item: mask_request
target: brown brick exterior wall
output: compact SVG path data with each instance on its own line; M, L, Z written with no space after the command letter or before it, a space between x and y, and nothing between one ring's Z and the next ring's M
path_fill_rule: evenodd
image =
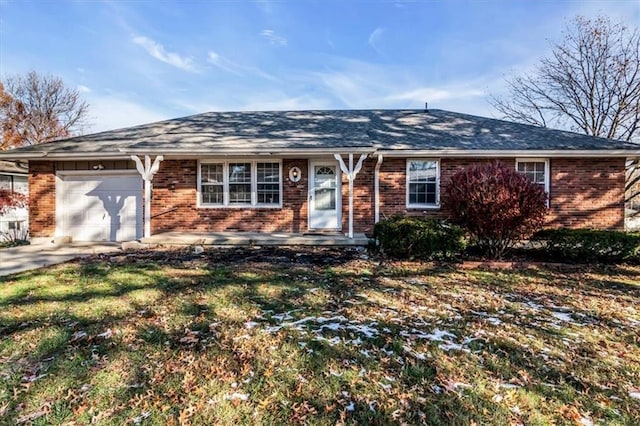
M29 161L29 224L31 237L52 237L55 232L55 213L56 209L55 180L54 162L44 161Z
M307 226L308 159L286 159L282 161L283 184L283 208L196 208L197 160L164 160L154 180L152 208L152 234L168 231L225 231L306 232ZM622 229L624 225L624 159L582 159L560 158L550 159L551 173L551 192L549 222L550 226L587 227L614 229ZM29 177L31 235L35 237L50 237L55 233L55 177L54 162L31 161ZM385 158L380 169L380 217L385 218L397 213L447 218L447 212L441 209L406 209L406 159ZM354 185L354 231L371 233L374 220L374 159L366 159ZM442 193L449 177L459 168L474 163L493 161L482 159L444 159L440 160ZM348 231L348 182L343 174L342 191L342 231ZM297 183L289 182L288 173L292 166L301 168L301 180ZM502 158L503 162L514 168L515 158Z
M167 231L223 231L306 232L307 225L308 160L288 159L282 161L283 185L283 208L197 208L197 160L167 160L162 162L159 171L153 180L154 186L151 217L152 234ZM301 169L301 180L295 184L288 180L289 169L295 165ZM174 181L177 181L173 190L172 186Z
M625 159L621 158L592 159L559 158L550 160L550 209L548 219L549 226L556 227L619 229L624 229L624 207ZM422 215L428 217L448 217L448 212L443 209L406 209L406 159L385 159L380 170L380 203L381 218L388 217L394 214ZM442 158L441 163L441 193L443 193L450 176L458 169L467 165L495 161L491 159L452 159ZM515 168L515 158L502 158L498 160Z
M559 158L550 160L550 168L551 172L550 187L551 197L550 204L549 225L557 227L616 229L624 229L625 169L625 158L586 159Z

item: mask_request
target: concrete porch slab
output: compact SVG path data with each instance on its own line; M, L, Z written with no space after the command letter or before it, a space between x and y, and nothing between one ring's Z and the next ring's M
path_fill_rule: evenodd
M260 246L367 246L371 240L363 234L355 234L353 240L341 234L309 234L289 233L225 232L199 233L178 232L168 232L141 239L141 243L153 246L162 245L168 246L173 245L226 245L249 246L253 245Z

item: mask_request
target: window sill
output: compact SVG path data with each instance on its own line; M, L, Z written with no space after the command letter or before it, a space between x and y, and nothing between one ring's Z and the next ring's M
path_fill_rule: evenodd
M426 209L431 210L436 210L441 208L441 206L439 205L407 205L406 208L408 210L422 210Z
M273 210L282 209L282 205L197 205L196 208L199 209L224 209L233 210L244 209L251 210L266 209Z

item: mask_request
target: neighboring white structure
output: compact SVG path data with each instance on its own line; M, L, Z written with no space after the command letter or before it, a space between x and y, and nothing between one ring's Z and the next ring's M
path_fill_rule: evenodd
M24 194L28 196L28 181L26 164L24 168L12 162L4 161L0 161L0 189L9 189ZM0 216L0 235L10 231L22 233L27 231L28 227L28 208L13 209Z

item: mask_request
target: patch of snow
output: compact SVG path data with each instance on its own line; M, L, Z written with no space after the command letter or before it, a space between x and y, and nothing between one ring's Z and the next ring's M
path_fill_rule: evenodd
M345 407L346 410L351 412L355 410L355 406L353 402L349 402L351 403Z
M97 337L99 337L107 339L111 337L113 333L111 329L107 329L106 331L102 333L97 335Z
M247 401L249 397L249 395L245 393L234 392L233 394L225 396L225 399L228 400L234 400Z
M638 392L629 392L629 396L632 398L636 399L640 399L640 391Z
M132 420L134 424L138 425L139 424L145 419L149 417L151 413L148 411L144 411L146 412L141 413L141 415L133 418Z
M444 351L456 350L469 352L469 349L465 348L460 344L453 343L449 342L449 343L441 344L440 343L439 348Z
M593 420L591 418L587 417L582 417L580 420L580 424L584 426L593 426L594 424Z
M251 329L258 325L258 323L253 321L249 321L244 324L246 329Z
M71 341L73 341L81 339L87 336L87 333L84 331L76 331L71 337Z
M555 311L551 312L551 315L560 320L566 322L572 322L572 319L571 314L563 312L558 312Z
M508 389L515 389L520 388L520 386L515 384L507 383L501 383L503 384L499 384L500 389L501 388Z

